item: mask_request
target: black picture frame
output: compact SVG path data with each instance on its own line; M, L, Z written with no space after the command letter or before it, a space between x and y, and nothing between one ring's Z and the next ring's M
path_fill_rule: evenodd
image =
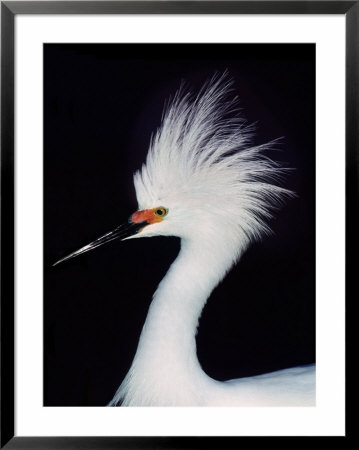
M77 448L195 448L220 445L228 447L238 445L237 439L247 438L167 437L34 437L15 436L14 375L14 57L15 16L19 14L325 14L336 14L345 15L346 23L346 269L346 300L354 288L354 278L349 276L349 269L356 242L357 221L355 215L357 205L359 137L357 127L359 117L359 1L329 1L175 1L171 2L155 1L79 1L75 2L57 1L1 1L1 182L2 201L1 206L1 401L1 448L11 449L30 448L36 449ZM346 438L350 437L350 433L348 420ZM346 302L348 312L349 302Z

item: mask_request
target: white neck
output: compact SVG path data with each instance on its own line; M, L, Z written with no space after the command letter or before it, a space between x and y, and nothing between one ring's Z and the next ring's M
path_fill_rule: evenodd
M205 384L211 379L203 372L197 359L195 338L200 315L210 293L223 277L232 264L232 258L227 257L228 252L220 252L221 256L201 243L182 240L180 253L155 292L141 335L137 351L130 370L111 403L115 404L121 401L123 406L146 406L191 405L202 404L201 393Z

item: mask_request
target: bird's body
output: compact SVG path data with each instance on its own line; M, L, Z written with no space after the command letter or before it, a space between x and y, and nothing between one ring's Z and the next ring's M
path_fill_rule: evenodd
M268 224L273 212L292 192L275 184L285 171L266 156L265 152L273 143L257 146L250 145L253 131L236 113L236 102L227 100L230 84L222 77L216 77L195 98L179 92L164 113L162 124L151 142L146 162L134 178L138 208L125 227L119 227L64 259L69 259L117 237L136 238L160 235L181 237L181 250L154 294L131 368L110 403L113 406L305 406L315 404L315 366L292 368L258 376L222 382L211 379L201 368L196 351L196 336L199 318L210 294L251 243L270 231Z

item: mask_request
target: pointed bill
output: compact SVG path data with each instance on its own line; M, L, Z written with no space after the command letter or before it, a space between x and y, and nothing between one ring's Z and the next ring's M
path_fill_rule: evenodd
M76 251L73 252L54 263L53 266L55 266L65 261L73 258L96 248L104 244L116 239L120 239L122 240L137 233L137 232L147 224L146 222L136 223L129 221L129 223L121 225L117 227L112 231L108 232L95 240Z

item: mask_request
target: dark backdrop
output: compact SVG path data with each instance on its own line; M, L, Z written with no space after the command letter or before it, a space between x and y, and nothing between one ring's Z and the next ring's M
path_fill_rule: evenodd
M144 161L151 135L159 125L164 103L178 88L183 79L195 93L215 72L228 71L241 102L245 119L257 123L256 144L284 136L280 152L272 152L272 157L295 169L285 180L285 186L296 191L297 197L289 201L271 223L274 233L249 249L238 264L212 294L202 314L197 340L198 356L205 371L213 378L222 380L252 375L315 361L315 46L310 44L249 44L201 45L45 44L44 52L44 405L49 406L106 406L129 369L154 290L179 250L179 239L162 237L114 242L52 268L55 261L123 222L137 207L132 180L133 173Z

